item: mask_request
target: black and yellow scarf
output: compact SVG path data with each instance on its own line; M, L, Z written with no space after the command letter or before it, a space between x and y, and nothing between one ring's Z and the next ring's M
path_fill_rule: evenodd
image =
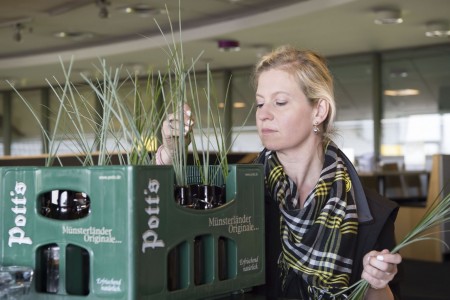
M294 271L303 281L300 286L306 287L310 299L316 299L320 295L337 293L348 286L350 278L356 245L356 239L358 227L358 220L352 185L341 152L334 143L330 142L326 147L324 165L319 179L315 187L307 198L302 209L298 208L298 201L297 186L284 172L283 167L274 152L267 152L265 162L265 174L267 187L273 199L278 201L281 214L281 228L282 252L280 256L279 263L282 270L283 282L288 273Z

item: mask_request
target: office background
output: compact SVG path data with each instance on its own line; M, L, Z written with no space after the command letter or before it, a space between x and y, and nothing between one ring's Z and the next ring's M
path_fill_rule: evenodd
M93 78L97 75L95 69L103 58L111 68L120 67L124 78L131 74L139 75L144 86L149 71L164 70L167 59L165 37L170 39L169 17L176 32L181 26L181 38L186 59L199 58L196 64L197 72L201 73L208 63L213 72L216 98L226 99L228 109L222 110L238 138L233 145L234 152L256 152L261 148L252 116L242 127L254 100L254 92L249 79L253 65L259 56L282 44L288 44L317 51L326 56L335 79L336 99L338 108L336 141L354 161L360 170L369 170L380 164L394 160L403 168L421 169L430 167L430 156L436 153L450 153L450 116L450 69L449 16L450 2L446 0L389 0L311 0L297 1L241 0L127 1L121 0L101 1L15 1L3 0L0 15L0 75L1 155L37 155L43 152L41 132L29 110L12 87L16 88L32 105L39 114L46 105L54 110L58 104L57 98L49 86L64 80L61 63L67 67L72 63L71 81L79 84L80 93L93 94L82 82L80 74ZM52 127L51 117L46 122ZM123 94L127 93L125 84ZM74 151L68 147L65 151Z

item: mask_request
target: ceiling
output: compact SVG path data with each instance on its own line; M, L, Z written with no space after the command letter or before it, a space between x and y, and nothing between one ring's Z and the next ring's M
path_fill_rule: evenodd
M291 44L298 47L313 49L328 57L344 56L355 57L359 54L436 45L449 45L449 38L430 38L425 36L426 23L437 21L450 22L450 1L445 0L229 0L134 0L2 0L0 14L0 90L11 90L5 80L13 81L18 89L46 86L46 78L63 78L61 61L67 66L73 58L73 80L80 79L79 73L92 74L100 58L105 58L108 65L114 67L122 66L130 72L140 72L148 70L166 70L167 54L165 50L172 38L169 25L173 23L174 37L178 42L180 26L185 59L197 58L201 53L199 70L209 62L211 69L222 69L253 66L260 54L282 44ZM348 118L370 118L370 105L359 103L362 93L367 94L368 83L362 84L360 74L367 71L355 66L340 73L337 92L347 98L337 105L347 110ZM436 99L438 86L432 86L425 79L431 76L434 83L450 82L450 57L445 64L431 59L421 61L421 65L408 59L407 64L416 71L416 78L408 78L409 82L416 80L428 89L429 95L423 96ZM389 25L374 25L375 11L386 8L398 8L404 20L403 24ZM426 101L419 99L416 106L387 102L393 114L413 108L417 110L426 109ZM223 38L240 41L240 51L219 51L217 42ZM124 13L124 8L130 5L136 5L147 13L133 14ZM55 34L62 31L68 32L73 36L59 39ZM108 18L100 17L101 7L106 7ZM345 79L345 72L352 72L352 78ZM17 34L20 29L20 42ZM178 20L181 14L181 26Z
M279 45L288 43L299 47L313 49L328 57L351 54L448 43L448 38L429 38L424 35L427 22L441 20L449 22L450 0L276 0L135 0L2 0L0 14L0 90L10 89L4 79L13 80L18 88L45 86L45 78L62 75L60 60L67 64L73 58L75 72L92 72L94 64L98 64L100 58L105 58L110 66L123 66L134 71L163 68L168 58L163 49L167 44L157 25L170 40L169 16L176 32L180 27L186 59L202 54L200 62L209 62L212 69L232 68L253 65L260 53ZM374 25L374 11L381 8L398 8L405 20L401 25ZM237 52L220 52L216 43L220 39L231 39L240 41L241 50ZM140 4L140 8L153 9L145 14L137 15L123 13L123 8L131 4ZM65 31L72 34L72 38L57 38L54 33ZM105 5L109 15L108 19L99 17L100 8ZM20 42L17 35L18 25L20 30ZM180 11L182 25L178 24Z

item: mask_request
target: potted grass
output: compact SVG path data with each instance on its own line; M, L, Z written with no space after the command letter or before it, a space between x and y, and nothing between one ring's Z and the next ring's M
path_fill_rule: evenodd
M47 81L57 101L57 110L50 114L54 121L54 129L52 133L46 131L38 116L33 110L28 100L15 90L19 97L30 110L39 126L46 141L43 145L48 145L45 167L49 167L57 165L64 167L61 157L60 148L69 148L81 167L96 166L106 166L116 164L127 166L148 166L154 164L154 153L156 149L157 138L162 122L159 116L163 113L157 105L155 100L159 92L159 86L153 83L153 78L149 76L144 94L140 90L136 79L130 74L124 79L120 79L121 68L112 69L107 66L105 61L101 60L98 68L99 78L94 80L81 75L86 83L100 103L100 108L96 107L88 95L83 94L71 80L71 72L73 64L72 59L67 67L61 62L64 78L62 83L55 79L56 83ZM39 197L39 210L41 215L55 219L78 219L87 216L91 208L91 198L82 191L68 190L64 192L59 191L60 197L68 193L70 200L52 200L54 190L45 193ZM126 82L130 88L125 90Z
M193 155L195 164L199 173L200 183L192 185L190 187L195 209L209 209L223 205L226 199L226 189L224 184L220 185L214 184L215 178L216 180L219 171L223 176L219 182L225 182L228 172L228 166L226 158L227 154L219 151L217 157L219 164L210 161L210 153L213 147L210 134L208 129L213 128L214 132L213 139L217 146L223 146L223 136L221 131L220 134L217 130L223 129L222 123L218 119L219 123L214 117L220 118L217 101L213 101L212 92L212 78L208 63L206 74L206 86L201 93L197 88L197 78L194 76L190 82L192 103L197 122L197 131L198 129L201 148L199 148L195 139L192 139ZM202 114L201 110L202 104L206 112L206 120L202 120ZM206 130L202 125L206 123ZM201 101L202 97L205 101Z
M161 96L164 108L164 119L169 114L173 114L175 118L179 120L181 124L184 124L184 106L188 101L188 97L187 84L194 71L194 65L200 57L200 55L188 65L185 62L181 32L181 21L179 24L179 43L177 43L168 11L166 12L169 19L171 39L166 36L157 22L157 25L167 45L166 52L168 56L167 65L167 69L165 73L158 72L158 80L161 87ZM190 134L183 125L178 127L176 135L171 136L173 148L172 159L172 164L175 176L174 189L174 193L175 201L184 206L192 206L190 190L188 184L188 176L187 172L188 166L188 144L187 139L191 139ZM179 16L180 21L182 16Z
M198 139L192 139L193 154L194 162L199 174L199 184L191 185L191 194L196 207L202 209L208 209L218 207L226 203L226 188L225 183L229 174L228 155L238 135L237 134L233 140L229 139L231 135L231 129L227 132L222 119L220 106L226 107L227 103L228 87L225 94L225 101L221 103L216 95L214 86L213 77L209 68L209 64L207 64L206 71L206 87L200 91L198 90L197 77L193 76L189 81L191 99L194 113L197 123L196 130ZM245 125L253 110L251 107L246 118L241 126ZM211 161L211 153L215 152L215 160ZM227 144L226 140L231 140L231 144ZM202 120L203 115L206 120ZM228 86L231 81L231 77Z
M28 186L27 196L31 199L40 193L61 189L83 189L85 214L77 219L50 220L35 215L34 202L30 202L27 224L32 226L27 233L33 236L34 245L23 250L3 248L0 257L20 256L27 265L36 256L38 269L45 270L47 254L68 249L58 262L52 260L66 275L67 282L53 284L51 292L46 290L47 275L38 270L37 292L33 294L34 299L46 299L48 294L88 296L93 299L136 299L140 298L171 299L194 298L201 294L207 297L245 289L263 283L264 267L257 263L263 260L263 206L257 202L263 199L262 166L228 166L227 156L232 145L226 145L225 140L232 132L226 132L220 118L218 100L213 94L211 70L207 66L206 86L202 88L197 80L195 66L202 55L185 62L180 25L180 36L176 39L172 26L165 50L168 56L166 69L150 73L145 89L132 73L123 80L121 68L110 68L104 59L99 61L97 78L83 77L85 85L100 103L99 109L92 102L92 96L85 96L71 80L73 60L66 66L62 63L64 81L48 82L57 100L57 109L53 112L54 130L49 133L33 112L48 145L46 167L15 170L7 175L0 169L3 186L12 185L19 176ZM163 122L172 113L184 124L184 103L192 106L197 131L202 143L196 144L191 132L180 126L176 135L172 137L174 149L172 166L156 166L155 155ZM225 183L230 189L231 203L222 209L203 211L185 209L172 201L184 193L188 196L192 191L189 185L216 185L216 178L220 179L221 198L217 203L225 203ZM62 148L69 143L81 167L65 167L60 157ZM187 139L192 139L194 165L189 165ZM200 106L208 108L205 123L201 118ZM212 208L214 201L206 199L202 210ZM101 232L94 236L80 236L78 232ZM217 152L217 161L210 160L210 152ZM16 91L25 104L32 110L27 100ZM237 262L241 260L249 262L242 268ZM44 232L52 232L52 243ZM183 203L192 208L193 199ZM82 265L82 272L70 271ZM69 282L75 276L80 276L73 281L78 287ZM249 186L242 190L242 180ZM72 259L70 251L79 256ZM186 188L185 193L176 191ZM5 222L14 222L8 217ZM116 262L111 269L111 261ZM167 276L159 276L165 271ZM193 269L194 279L190 278Z
M182 32L180 23L178 40L176 37L167 11L170 27L170 39L165 35L162 29L158 26L162 35L166 41L166 52L168 56L166 75L158 74L158 78L162 87L161 94L165 109L165 115L174 114L181 124L185 124L183 106L188 103L193 109L193 118L196 124L195 129L201 145L197 145L192 131L186 132L184 125L177 128L178 132L172 138L173 151L172 160L175 176L174 192L175 200L183 206L201 209L208 209L223 204L225 200L225 187L222 183L220 186L213 185L214 181L225 183L228 173L228 166L227 157L232 145L226 145L225 140L232 132L226 132L220 116L218 100L213 91L212 73L208 63L206 67L205 76L206 80L205 85L201 86L197 78L196 66L203 53L187 62L184 56ZM188 165L188 141L192 141L192 155L194 159L195 169ZM216 152L217 161L210 161L210 152ZM244 126L253 109L251 109L243 125ZM193 183L188 177L196 178ZM201 119L204 114L207 120ZM209 134L208 130L212 130L213 134ZM207 113L202 112L202 107Z
M149 77L144 93L133 74L121 80L120 68L112 69L102 60L98 68L100 75L97 79L84 78L90 93L84 94L71 79L72 60L67 67L63 65L64 81L50 84L57 103L57 109L50 114L54 124L53 132L48 132L27 100L16 90L19 97L32 112L45 138L48 152L44 167L26 167L0 168L3 205L8 206L12 203L5 193L16 195L23 207L19 224L13 210L2 211L2 244L7 245L0 250L1 264L15 264L32 266L35 271L35 283L31 292L33 299L46 299L52 295L56 297L82 296L94 299L136 299L148 292L148 286L165 286L165 279L155 278L143 288L129 273L146 279L153 275L141 265L151 265L162 270L165 266L165 222L159 222L158 196L170 194L167 187L172 174L168 167L152 168L156 146L149 148L148 144L154 143L162 123L160 115L164 115L164 108L155 104L160 90L159 81ZM72 149L73 155L78 160L79 166L65 166L61 157L63 147ZM99 278L119 278L116 281L95 282ZM99 98L100 108L96 107L92 98ZM114 270L110 269L111 261L116 261ZM163 299L167 296L162 292L157 298ZM168 210L164 206L163 213L168 216Z
M10 82L11 87L32 113L36 120L48 145L45 166L51 166L56 164L63 165L59 157L59 151L66 142L65 147L71 149L81 166L108 165L112 164L113 157L117 157L118 163L122 165L154 165L154 155L148 155L155 151L155 146L151 147L151 143L157 143L157 138L162 122L160 116L163 112L156 104L159 91L159 87L153 83L154 79L149 77L144 96L140 90L136 79L129 74L127 78L120 79L121 68L111 70L103 59L97 68L101 76L94 80L81 75L101 104L100 109L96 108L89 97L79 91L76 84L71 81L71 72L73 64L72 59L67 67L61 62L65 80L62 83L55 79L55 84L46 79L57 100L58 108L50 114L54 121L54 129L52 133L48 133L29 103ZM126 82L131 88L122 93Z

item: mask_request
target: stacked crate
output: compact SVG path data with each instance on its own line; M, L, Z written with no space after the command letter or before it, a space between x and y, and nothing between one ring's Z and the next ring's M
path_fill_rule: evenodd
M198 210L180 206L174 200L174 174L171 166L40 167L10 167L0 168L1 191L0 208L0 226L1 240L0 265L22 265L34 267L35 273L30 299L184 299L211 298L247 289L264 283L264 235L263 174L261 165L231 165L226 182L226 203L214 209ZM78 218L68 218L60 219L43 214L42 197L52 191L76 191L88 196L90 201L88 211Z

